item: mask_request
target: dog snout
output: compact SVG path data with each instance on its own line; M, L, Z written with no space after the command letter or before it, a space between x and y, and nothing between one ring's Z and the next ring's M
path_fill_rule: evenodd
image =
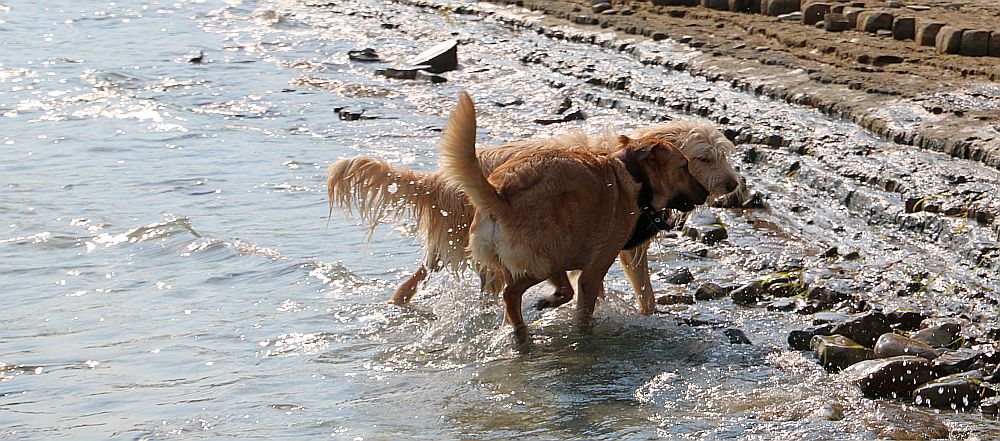
M734 180L730 180L732 181L727 182L724 187L725 193L723 194L728 194L733 192L734 191L739 188L740 184L739 181Z

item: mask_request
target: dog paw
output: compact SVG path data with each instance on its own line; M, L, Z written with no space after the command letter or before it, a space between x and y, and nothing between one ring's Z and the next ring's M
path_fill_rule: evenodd
M542 310L551 307L551 305L550 301L546 298L542 298L537 301L534 305L534 309L537 310Z

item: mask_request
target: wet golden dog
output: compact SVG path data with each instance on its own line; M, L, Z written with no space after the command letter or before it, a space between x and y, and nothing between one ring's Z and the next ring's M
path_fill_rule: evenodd
M364 157L340 159L329 167L327 178L331 213L335 205L348 210L356 210L372 230L380 223L411 217L416 221L418 234L424 241L424 264L396 290L390 302L396 304L407 304L416 292L419 284L430 272L448 268L456 272L466 268L469 262L468 245L468 230L474 211L462 192L446 181L440 171L429 173L391 165L382 160ZM715 195L731 193L740 183L740 177L727 160L734 147L713 125L678 119L635 130L631 135L638 138L652 136L676 144L690 160L689 169L698 181ZM547 139L522 141L477 151L481 167L488 173L522 150L555 148L572 149L584 147L608 152L616 146L617 136L609 133L594 137L579 133L571 133ZM636 293L639 314L649 314L655 311L654 294L651 286L646 252L649 242L643 242L634 248L619 253L623 270ZM490 274L482 274L484 290L499 293L501 282Z
M476 126L475 108L469 96L462 92L441 142L442 170L449 182L454 182L469 198L476 209L470 229L470 249L473 263L503 277L503 297L507 318L520 342L527 341L527 330L522 317L521 299L525 290L547 279L554 280L560 291L556 300L563 303L574 297L566 275L567 271L579 271L577 309L578 321L585 326L589 321L606 274L619 252L630 239L644 204L657 211L669 208L688 211L705 201L710 192L690 174L687 158L672 144L655 137L634 140L622 135L615 150L609 153L586 148L570 149L551 148L521 150L487 175L481 166L475 150Z

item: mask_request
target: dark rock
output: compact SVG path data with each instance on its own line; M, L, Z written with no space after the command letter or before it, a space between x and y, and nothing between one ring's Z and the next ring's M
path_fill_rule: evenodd
M832 334L838 334L843 335L867 347L871 347L881 335L891 331L888 321L883 313L873 311L834 325Z
M334 110L336 111L340 120L345 121L353 121L365 119L373 119L364 115L366 109L350 108L338 108Z
M734 328L728 328L722 332L728 337L731 344L746 344L750 345L752 343L742 330Z
M963 409L974 406L979 403L981 386L983 378L981 373L977 371L970 371L940 378L930 381L913 391L913 404L941 409L950 409L954 410Z
M761 4L762 13L768 16L777 16L794 12L799 11L801 7L801 3L800 0L764 0Z
M675 270L664 276L665 281L672 284L682 285L687 284L694 281L694 277L690 270L686 268L681 268Z
M727 238L729 234L721 221L715 214L709 211L699 211L690 216L682 232L685 236L690 237L704 243L711 245Z
M767 294L776 297L789 297L801 294L804 289L803 282L799 277L782 276L769 279L762 283L762 287Z
M850 318L848 314L841 312L820 312L813 315L813 325L819 325L830 324L839 322L844 321Z
M935 46L937 36L941 28L945 26L945 23L931 22L926 23L922 22L917 25L915 40L918 45L925 46Z
M595 3L592 5L592 9L594 13L602 13L608 10L612 9L612 5L610 3L606 2L601 2L599 3Z
M746 284L730 292L729 294L735 304L747 306L752 305L761 300L763 292L760 282L755 281Z
M772 311L788 312L793 310L797 307L797 303L793 300L788 298L781 298L775 300L768 303L766 307L767 310Z
M861 13L866 12L865 8L848 7L850 8L844 8L843 15L848 19L849 27L852 28L857 28L859 20L858 20Z
M909 40L915 38L916 20L914 17L898 17L893 21L892 28L892 35L895 40Z
M435 84L447 82L447 78L443 76L435 74L422 70L416 72L416 74L414 79L417 80L427 81Z
M859 14L857 20L856 28L860 31L871 33L875 33L880 30L891 30L894 17L889 13L881 11L864 11Z
M423 69L433 73L441 73L457 69L458 65L458 59L457 54L458 42L455 40L449 40L438 44L428 49L414 57L409 61L409 65L425 65L429 67Z
M807 289L805 296L807 300L821 309L829 309L840 303L851 299L853 297L850 294L837 291L820 286L812 286Z
M199 50L198 55L194 56L187 61L192 64L202 64L204 61L205 56L203 51Z
M827 336L815 335L810 342L810 346L823 367L831 371L844 369L858 362L875 358L875 355L873 351L842 335L835 335Z
M535 119L534 122L543 125L548 125L578 120L586 120L586 115L581 109L571 110L572 111L567 111L559 117L553 118L545 118Z
M954 26L943 26L938 33L935 41L935 45L938 52L944 54L956 54L960 52L964 29Z
M991 35L989 44L988 55L992 57L1000 57L1000 32L995 31L991 33Z
M689 305L694 304L694 299L691 295L671 294L666 294L656 298L656 303L662 305L669 305L684 304Z
M733 12L741 12L745 13L760 12L759 1L755 12L753 2L749 0L728 0L728 9Z
M983 353L977 350L966 348L959 349L945 352L932 361L932 367L938 376L950 375L967 371L973 369L974 365L983 358Z
M982 413L986 416L995 417L1000 416L1000 396L996 396L985 399L981 402L980 407Z
M374 48L367 48L359 50L352 50L348 52L348 56L350 60L362 62L379 62L381 61Z
M895 333L890 332L882 335L877 341L874 347L875 354L880 358L886 358L903 355L912 355L919 356L928 360L933 360L939 356L938 351L923 343Z
M809 25L813 25L824 20L825 15L829 13L831 9L831 3L815 2L806 5L803 11L802 19L804 24Z
M886 313L886 316L892 328L896 330L914 331L920 328L921 322L930 316L926 313L912 310L896 309Z
M813 337L819 335L830 335L833 328L833 325L824 325L820 326L814 326L799 330L794 330L789 333L788 340L789 346L793 349L802 351L810 349L810 344Z
M501 108L525 104L521 98L517 98L507 101L494 101L495 105Z
M922 384L933 379L934 375L929 361L921 357L913 356L899 356L889 358L863 361L851 366L845 370L843 374L858 386L864 395L870 397L893 397L909 393Z
M894 55L884 54L878 54L871 60L871 64L875 66L883 66L891 64L898 64L903 62L904 60L902 57Z
M384 69L375 70L375 75L383 76L389 78L396 79L415 80L419 71L427 67L428 66L414 66L410 67L392 67Z
M658 31L651 34L651 39L655 41L660 41L664 40L668 38L668 34Z
M839 252L838 247L834 246L829 248L822 254L822 257L827 258L833 258L839 256Z
M720 10L724 11L729 9L729 0L700 0L701 6L709 9Z
M962 33L961 42L960 54L966 56L986 56L988 53L990 38L990 32L982 30L967 30Z
M700 301L715 300L727 297L730 291L714 283L706 283L699 286L694 295L695 299Z
M943 324L922 329L910 335L912 339L920 341L932 347L939 348L947 347L957 340L960 327L950 323Z

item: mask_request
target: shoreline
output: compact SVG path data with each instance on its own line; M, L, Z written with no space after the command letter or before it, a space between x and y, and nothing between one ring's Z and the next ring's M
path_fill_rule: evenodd
M834 33L799 23L788 23L766 15L712 10L698 6L655 6L647 2L612 2L634 12L627 14L592 13L590 1L567 0L492 0L488 3L522 7L546 14L543 23L514 23L556 38L585 43L596 43L587 33L613 32L636 39L667 40L699 50L700 54L680 63L635 53L635 46L618 44L618 49L641 58L643 62L728 84L733 89L817 109L824 114L852 122L884 139L973 161L1000 169L1000 84L989 79L1000 78L1000 58L937 54L933 48L853 30ZM576 34L553 28L571 25L582 33ZM633 98L656 102L663 97L639 95ZM609 77L603 87L617 87ZM713 120L712 115L701 115L697 110L690 112ZM833 50L829 38L839 39ZM877 65L887 59L898 63ZM957 71L961 64L975 65Z

